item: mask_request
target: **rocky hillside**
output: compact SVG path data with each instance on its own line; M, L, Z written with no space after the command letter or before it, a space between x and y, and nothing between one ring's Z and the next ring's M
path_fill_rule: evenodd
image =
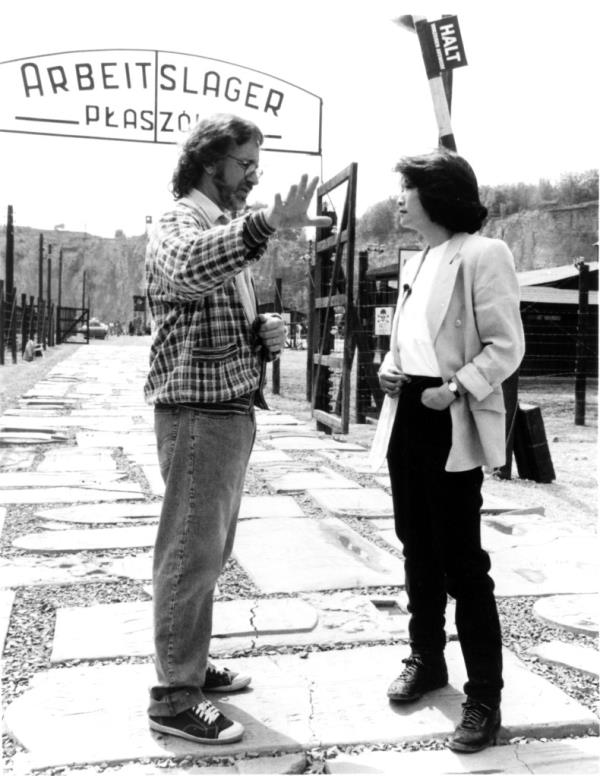
M594 245L598 240L598 202L588 202L583 204L535 210L522 211L502 218L498 217L489 218L483 230L484 234L491 237L498 237L506 241L514 254L517 269L521 271L568 264L581 257L588 261L597 261L598 249Z
M84 268L86 272L86 286L91 302L91 315L106 321L120 321L126 324L133 316L133 296L144 292L143 262L147 237L143 235L128 237L118 233L114 238L103 238L84 233L47 231L15 226L15 283L18 293L38 296L38 261L40 233L44 239L44 297L47 293L46 286L48 248L52 245L52 298L56 303L58 291L58 257L61 246L63 250L62 303L66 306L81 306ZM512 215L489 218L483 230L484 234L504 239L513 250L518 271L568 264L581 257L588 261L598 260L598 202L589 202L577 205L521 211ZM289 233L271 241L269 252L256 269L256 281L260 302L273 301L276 276L283 279L283 305L298 309L305 309L307 298L308 244ZM414 233L407 232L387 241L380 253L370 253L371 266L383 265L396 259L398 245L415 245ZM6 238L4 225L0 230L0 277L4 277ZM360 251L368 247L369 238L361 236L360 224L356 246Z

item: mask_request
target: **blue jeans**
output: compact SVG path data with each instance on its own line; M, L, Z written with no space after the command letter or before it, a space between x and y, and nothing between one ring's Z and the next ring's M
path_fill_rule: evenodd
M149 715L173 716L193 706L204 698L202 691L208 658L211 634L214 587L232 550L247 466L255 435L255 420L253 408L246 414L212 415L181 406L155 408L155 427L159 464L166 487L154 550L153 566L155 667L158 682L150 691Z

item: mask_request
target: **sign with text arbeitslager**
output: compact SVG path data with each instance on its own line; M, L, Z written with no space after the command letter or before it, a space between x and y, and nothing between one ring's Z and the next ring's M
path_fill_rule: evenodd
M173 144L178 142L198 120L218 112L233 113L254 121L265 135L264 150L287 151L318 155L321 151L321 98L297 86L265 73L221 60L181 53L133 49L113 49L54 53L0 63L0 131L101 139Z

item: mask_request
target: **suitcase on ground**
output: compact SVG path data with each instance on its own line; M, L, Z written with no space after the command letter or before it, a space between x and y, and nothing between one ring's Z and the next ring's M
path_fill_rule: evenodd
M530 479L540 483L549 483L556 479L547 441L540 407L533 405L523 404L518 406L515 426L514 447L514 453L519 477L523 479Z

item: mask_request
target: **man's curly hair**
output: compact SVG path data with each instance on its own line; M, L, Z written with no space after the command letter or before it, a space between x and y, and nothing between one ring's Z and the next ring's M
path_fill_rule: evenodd
M185 142L171 181L171 188L174 198L184 197L197 185L204 167L214 163L224 157L236 146L242 145L254 139L258 145L262 144L264 138L259 128L252 122L231 114L216 114L208 118L201 120L193 129Z

